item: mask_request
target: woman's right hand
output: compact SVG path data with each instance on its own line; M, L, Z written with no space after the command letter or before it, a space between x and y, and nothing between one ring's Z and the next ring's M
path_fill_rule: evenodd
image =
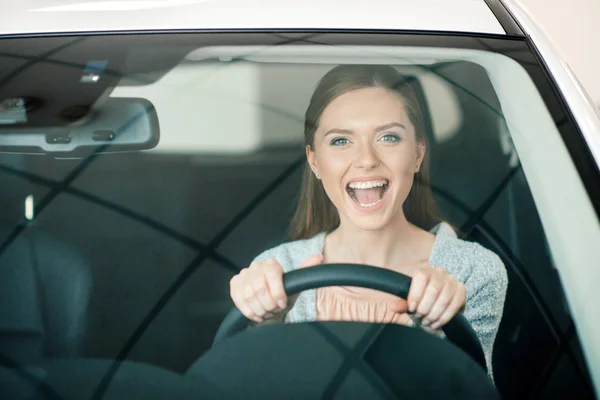
M269 320L281 319L292 307L297 297L288 298L283 286L283 268L274 258L261 262L255 261L247 268L243 269L230 280L230 295L235 305L247 319L260 323ZM308 258L301 264L300 268L310 267L322 263L323 258L321 254L317 254Z

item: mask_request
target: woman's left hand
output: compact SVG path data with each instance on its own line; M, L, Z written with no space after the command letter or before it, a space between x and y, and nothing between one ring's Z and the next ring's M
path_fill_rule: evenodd
M416 268L412 274L412 281L407 300L409 308L409 313L413 313L419 318L421 318L421 325L434 329L438 329L448 323L466 304L466 292L465 285L457 280L455 277L447 273L446 269L440 268L432 267L427 264Z

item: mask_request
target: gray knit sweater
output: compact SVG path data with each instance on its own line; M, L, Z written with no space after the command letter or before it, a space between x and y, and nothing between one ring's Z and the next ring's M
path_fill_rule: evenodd
M444 268L452 275L465 284L467 296L466 307L463 314L475 331L483 347L490 376L492 376L491 360L494 342L502 315L508 281L505 267L497 255L476 243L460 240L449 225L442 223L435 227L432 231L436 236L429 261L430 265ZM255 261L264 261L272 258L278 261L286 272L296 269L307 257L323 253L325 233L321 233L309 239L289 242L268 250L256 257ZM286 317L286 321L290 323L312 321L316 320L316 290L312 289L301 293L297 301Z

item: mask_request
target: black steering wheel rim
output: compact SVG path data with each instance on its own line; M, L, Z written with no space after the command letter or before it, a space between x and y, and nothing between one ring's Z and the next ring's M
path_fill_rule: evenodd
M403 274L382 268L358 264L325 264L314 267L292 271L283 275L284 289L289 296L307 290L330 286L349 286L367 288L381 291L406 299L410 288L411 278ZM463 315L459 312L442 329L448 339L458 347L468 354L487 372L487 366L483 350L475 332ZM221 324L215 336L213 346L224 339L244 330L251 322L235 307L230 311Z

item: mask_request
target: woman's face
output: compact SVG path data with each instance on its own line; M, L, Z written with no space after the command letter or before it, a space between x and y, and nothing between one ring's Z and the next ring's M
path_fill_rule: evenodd
M414 175L419 169L425 153L425 145L417 140L414 127L408 117L403 100L400 96L386 89L373 87L350 91L334 99L323 111L315 136L313 149L307 146L307 156L310 167L321 179L326 193L338 210L342 224L349 222L364 230L377 230L383 228L403 214L402 207L413 184Z

